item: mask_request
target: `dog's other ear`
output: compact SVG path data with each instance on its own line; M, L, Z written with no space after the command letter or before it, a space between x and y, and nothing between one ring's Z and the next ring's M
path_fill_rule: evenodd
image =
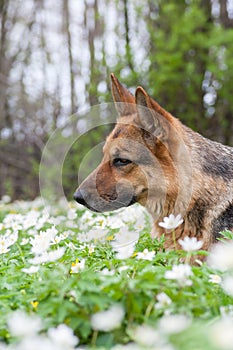
M136 103L141 126L146 130L151 133L155 136L162 141L167 139L169 130L169 122L171 122L172 116L166 111L156 102L152 99L142 87L138 87L135 94L136 96Z
M118 112L119 116L126 116L130 114L136 113L135 99L133 95L122 85L113 73L111 74L112 88L112 93L116 108Z

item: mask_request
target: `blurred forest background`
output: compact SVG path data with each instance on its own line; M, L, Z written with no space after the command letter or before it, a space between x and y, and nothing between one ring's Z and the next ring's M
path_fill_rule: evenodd
M0 179L0 195L7 194L14 198L33 198L39 194L38 169L43 148L53 130L63 127L70 115L90 106L105 102L111 102L109 74L113 72L133 91L137 85L142 85L159 103L189 126L208 137L233 146L233 0L53 0L0 0ZM104 131L100 128L90 137L83 140L82 152L77 149L64 165L64 185L68 193L76 187L77 169L81 154L93 146Z

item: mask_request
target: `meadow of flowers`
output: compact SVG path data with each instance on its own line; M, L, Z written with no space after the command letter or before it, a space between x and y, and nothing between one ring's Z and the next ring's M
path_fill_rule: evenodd
M9 202L9 198L3 197L0 203L0 313L0 350L67 350L97 348L118 350L122 349L185 350L233 350L233 233L225 232L221 241L207 257L207 262L202 263L199 258L206 253L201 251L202 241L186 238L179 242L183 249L178 251L163 251L164 237L160 240L152 240L150 236L150 218L143 208L137 205L108 214L95 214L71 202L68 208L61 200L56 206L44 206L41 200L37 199L32 202ZM163 220L161 224L165 231L173 229L182 222L181 217L171 216ZM190 264L196 257L197 261L195 265Z

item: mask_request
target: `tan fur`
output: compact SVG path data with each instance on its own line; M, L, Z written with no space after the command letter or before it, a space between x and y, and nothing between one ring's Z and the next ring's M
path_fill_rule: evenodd
M93 210L100 211L112 210L133 204L135 201L146 207L154 221L152 236L159 237L165 233L166 239L165 248L175 248L171 233L164 230L159 224L165 216L181 214L184 220L183 224L175 230L176 240L189 236L194 236L204 241L203 248L207 250L216 240L219 230L233 228L233 190L233 152L231 148L218 144L206 139L186 127L150 97L143 88L137 87L135 97L124 87L120 84L116 77L112 74L112 91L119 117L118 122L106 141L103 151L104 155L101 163L98 167L81 185L76 193L76 200ZM121 165L128 160L132 162Z

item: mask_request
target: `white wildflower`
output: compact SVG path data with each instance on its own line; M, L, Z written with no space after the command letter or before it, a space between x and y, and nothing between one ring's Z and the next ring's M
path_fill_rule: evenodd
M190 265L186 264L181 264L179 265L173 265L172 270L166 271L165 274L165 278L168 279L172 279L177 280L178 284L181 286L188 286L192 285L192 281L189 279L187 278L193 275Z
M112 306L107 310L105 311L101 311L96 313L91 316L91 325L94 330L97 330L107 332L111 331L114 329L119 328L124 317L125 313L124 308L120 305L117 304Z
M224 243L221 242L213 246L207 259L207 261L208 265L212 267L221 271L225 271L233 269L233 241L229 241Z
M147 217L147 221L150 221L152 225L151 217L149 216L144 212L144 213L139 214L139 215L136 219L134 223L134 227L135 229L140 231L145 227L146 221L146 215Z
M103 228L102 229L106 227L106 220L104 216L100 215L98 216L94 219L94 223L95 227L99 228Z
M29 263L35 265L39 265L47 262L47 257L48 259L47 252L46 252L42 254L34 257L34 258L29 259Z
M125 228L119 232L115 234L114 239L111 243L111 245L116 252L116 258L119 259L126 259L130 258L133 254L135 249L135 246L137 242L139 237L138 233L133 232L128 230Z
M155 255L155 251L150 251L149 253L148 249L144 249L143 252L138 252L137 255L137 259L147 260L152 261Z
M10 250L9 247L11 246L17 241L18 237L18 233L15 232L11 233L7 230L6 234L4 235L0 235L0 254L2 254L6 253Z
M25 313L25 312L19 310L12 313L8 318L8 322L7 320L9 330L12 336L19 337L21 337L33 335L40 331L42 327L42 323L40 318L36 316L30 316Z
M71 290L71 292L70 290L68 294L70 294L68 295L75 299L77 298L77 294L75 290Z
M90 255L94 253L95 249L95 246L92 244L91 243L88 247L88 252Z
M120 228L125 227L125 223L124 222L121 218L116 215L112 216L109 216L105 219L107 219L106 224L106 226L110 228L111 229L116 229Z
M233 305L228 305L226 306L221 306L220 309L220 313L222 317L228 317L232 319L233 321Z
M231 276L226 276L225 278L224 276L222 283L222 287L225 293L230 296L233 296L233 277Z
M92 227L96 227L99 229L97 230L106 228L106 221L105 216L100 214L94 216L92 213L92 212L85 211L81 218L79 220L80 228L82 229L86 229L87 226Z
M203 243L202 241L198 241L196 237L190 237L186 236L182 241L181 238L178 242L182 247L182 249L188 252L196 251L200 249L203 245Z
M111 243L114 249L120 247L128 245L136 244L138 242L139 236L139 232L135 231L130 231L125 227L115 234L114 239Z
M22 224L24 220L24 216L20 214L16 214L10 213L6 215L3 221L3 224L5 228L11 228L13 223L16 224L14 223Z
M180 333L191 325L191 321L190 318L185 315L166 315L162 317L159 322L159 327L162 332L166 334L173 334Z
M86 242L86 243L91 241L94 240L94 241L103 239L108 233L108 231L107 230L99 229L90 229L88 232L80 233L77 235L77 239L81 242Z
M77 259L75 263L72 263L70 273L73 274L78 273L84 269L85 267L85 259L83 259L80 261Z
M126 228L122 228L119 232L115 234L114 239L111 243L111 244L113 248L116 252L116 258L119 259L127 259L127 258L131 257L134 252L135 248L135 246L139 238L139 233L137 232L130 231Z
M41 214L41 213L34 210L31 210L24 216L22 222L21 222L24 229L27 230L28 228L36 226L38 224L38 220Z
M53 238L52 239L50 243L52 245L60 243L60 242L65 240L68 236L66 234L62 233L59 235L57 235Z
M67 220L65 223L66 227L69 228L76 228L77 227L77 223L73 220Z
M138 220L141 223L139 225L144 227L145 219L145 217L149 218L148 214L145 209L141 206L136 204L136 205L125 208L118 211L118 215L119 217L122 221L124 223L134 222L134 228Z
M35 235L36 236L32 238L31 236L30 241L30 242L32 246L31 251L34 254L38 255L43 253L47 251L52 243L55 239L55 235L56 236L58 232L56 228L53 225L53 227L48 229L45 231L40 231L39 234Z
M32 266L34 265L30 266L29 268L23 268L22 271L28 274L30 274L37 273L39 270L39 266Z
M5 204L9 203L11 201L11 197L8 195L3 195L1 198L1 202Z
M13 222L11 228L12 230L17 232L18 231L22 229L22 225L21 225L17 222Z
M77 216L76 209L72 208L68 210L67 215L67 216L69 220L73 220L77 218Z
M34 335L32 336L26 337L22 339L20 343L15 346L12 350L42 350L40 349L47 350L63 350L65 349L58 348L56 344L53 344L53 343L50 339L43 335Z
M156 298L158 301L159 302L155 304L155 307L156 309L165 308L172 303L172 301L168 295L166 293L162 292L163 293L159 293L156 297Z
M222 280L222 278L218 275L214 274L210 274L209 282L216 284L221 284Z
M51 226L53 227L49 228L44 232L42 233L44 233L51 239L49 240L53 240L57 234L58 232L58 231L55 226Z
M64 247L60 247L55 250L50 251L45 254L45 258L46 258L44 262L53 262L58 260L63 256L65 252L65 248Z
M7 235L6 238L9 246L10 246L17 242L18 238L18 232L14 231L14 232Z
M31 238L30 241L31 246L32 244L31 251L32 253L37 255L41 254L45 252L49 249L50 245L50 241L49 237L46 236L46 234L39 234L41 235L37 235L35 238Z
M55 226L58 225L67 220L68 219L64 216L63 216L59 215L61 216L51 217L46 221L49 223Z
M5 343L0 342L0 350L9 350L9 349L8 345L4 344Z
M140 325L133 329L132 333L132 337L134 341L142 346L148 347L152 347L158 345L161 341L161 337L158 331L154 328L148 325Z
M133 254L135 249L135 244L130 244L128 245L122 246L114 249L116 252L116 258L121 260L124 259L130 258Z
M163 222L159 222L159 226L160 226L168 230L172 230L175 229L183 223L183 220L180 214L179 214L176 216L175 216L172 214L170 214L169 217L165 217L163 218Z
M129 269L130 267L126 265L122 265L124 266L120 266L118 269L118 270L120 273Z
M72 349L77 345L79 341L78 337L77 337L73 334L73 330L66 325L65 324L61 324L56 328L50 328L48 331L48 336L53 342L55 344L60 348L63 349Z
M232 333L233 327L233 319L230 317L225 317L215 323L210 329L209 334L209 338L215 348L223 350L230 350L232 349L233 339L233 331Z
M63 256L65 252L65 248L63 247L59 247L58 249L48 252L43 252L42 254L38 255L31 259L29 259L29 262L34 265L36 265L44 263L53 262L59 259Z
M183 220L180 214L179 213L176 217L174 214L170 214L168 217L164 217L162 222L159 222L159 226L160 226L168 230L172 230L175 229L183 223Z
M47 213L43 213L42 216L41 216L37 219L37 223L35 224L35 228L36 230L40 230L45 224L45 223L49 223L49 214Z
M115 275L116 271L114 270L109 270L106 268L105 268L99 272L101 273L101 274L105 276L111 276Z
M0 247L0 254L4 254L10 251L10 249L6 246L1 244Z
M81 218L81 221L85 221L83 222L87 223L93 220L93 217L94 213L90 211L85 210Z
M21 245L25 245L29 243L29 238L23 238L20 244Z
M77 250L78 248L71 242L67 243L66 241L65 244L69 249L73 250Z
M28 229L28 231L27 231L30 236L36 236L38 234L38 230L33 227L33 228Z

